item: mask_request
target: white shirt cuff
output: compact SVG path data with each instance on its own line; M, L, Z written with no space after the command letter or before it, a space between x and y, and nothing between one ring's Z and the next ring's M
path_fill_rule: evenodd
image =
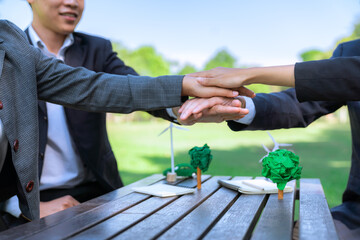
M178 123L177 118L177 116L173 113L172 108L166 108L166 110L169 116L174 119L174 122Z
M255 116L256 112L255 106L253 101L252 99L248 97L244 97L244 98L246 102L246 107L249 111L249 113L242 118L234 121L242 124L249 125L251 124Z
M22 212L21 211L19 205L19 200L17 196L16 195L6 201L4 205L4 209L3 210L8 213L12 215L17 218L19 218Z

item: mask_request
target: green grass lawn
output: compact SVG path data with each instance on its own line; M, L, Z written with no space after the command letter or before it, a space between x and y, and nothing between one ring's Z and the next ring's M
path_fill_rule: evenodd
M303 168L302 177L307 178L320 178L330 207L338 205L341 201L342 193L346 185L350 165L351 147L351 134L348 124L317 122L307 128L275 130L270 132L279 143L293 143L292 149L300 156L300 164ZM224 122L220 124L200 124L188 127L189 131L174 130L174 141L175 163L189 163L188 150L195 146L202 146L206 143L210 146L213 156L213 160L209 170L206 174L233 176L260 176L262 168L259 159L266 154L261 145L263 143L272 149L272 142L265 131L256 131L232 132ZM118 167L125 185L155 173L160 173L170 166L170 140L169 133L157 136L169 124L163 120L159 122L123 123L108 122L108 131L110 140L118 162Z

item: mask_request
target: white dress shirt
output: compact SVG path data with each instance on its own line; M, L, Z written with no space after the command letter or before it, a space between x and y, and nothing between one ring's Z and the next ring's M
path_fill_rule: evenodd
M5 161L6 153L7 153L8 141L4 131L4 127L2 122L0 118L0 172L1 172L3 165Z
M87 172L82 162L73 140L71 137L67 123L64 107L56 104L46 102L48 125L47 142L45 150L42 174L40 180L40 185L39 189L43 190L55 188L71 188L85 181L87 177ZM29 28L29 33L32 44L40 49L45 55L65 61L65 50L72 45L74 41L73 34L68 35L59 51L57 55L51 53L32 27L31 25Z
M71 188L88 180L93 180L94 178L84 166L81 160L69 131L63 106L46 102L48 124L47 143L45 148L44 161L39 187L40 191L43 190L55 188ZM33 46L39 48L43 53L45 55L65 61L65 50L72 45L74 41L73 35L71 33L65 40L57 55L55 55L48 51L47 47L37 34L31 25L29 28L29 35ZM14 196L5 202L4 206L4 210L16 217L19 217L21 213L17 196ZM0 140L3 135L0 128ZM0 157L2 157L2 152L0 152ZM2 147L1 141L0 146Z

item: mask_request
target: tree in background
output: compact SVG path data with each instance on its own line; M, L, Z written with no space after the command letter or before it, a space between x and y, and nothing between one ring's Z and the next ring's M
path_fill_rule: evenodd
M360 38L360 19L354 26L353 32L350 36L344 37L337 41L334 46L330 49L325 51L322 51L318 49L312 49L304 52L300 54L302 61L309 61L327 59L331 57L332 53L335 49L340 43L354 40Z
M317 49L313 49L302 53L300 56L303 62L304 61L310 61L326 59L330 57L331 55L331 53L325 52L322 51Z
M209 70L218 67L223 67L232 68L236 67L235 65L236 61L237 61L235 57L230 54L226 49L221 49L223 50L220 50L215 54L213 58L212 58L206 63L204 69L202 70Z
M174 63L164 58L161 54L157 52L155 48L151 46L141 46L134 50L130 50L121 44L119 43L113 43L114 51L118 53L119 57L129 66L133 67L140 75L150 76L154 77L162 75L170 75L170 67Z
M184 75L192 73L197 72L197 69L192 64L186 63L182 68L177 74L178 75Z
M360 35L360 19L354 26L353 32L350 36L344 37L337 41L331 49L326 51L323 51L316 49L309 50L304 52L300 54L302 61L309 61L327 59L331 57L332 53L339 44L343 42L351 41L357 39L359 39ZM346 107L342 107L337 111L333 114L331 114L327 115L327 119L332 121L333 120L338 120L341 122L347 122L348 120L348 116L347 109Z

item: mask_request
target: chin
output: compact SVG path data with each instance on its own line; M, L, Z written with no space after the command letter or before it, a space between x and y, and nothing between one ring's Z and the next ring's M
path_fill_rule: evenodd
M75 27L66 27L68 28L63 28L62 30L62 34L63 34L67 35L73 33L75 29Z

